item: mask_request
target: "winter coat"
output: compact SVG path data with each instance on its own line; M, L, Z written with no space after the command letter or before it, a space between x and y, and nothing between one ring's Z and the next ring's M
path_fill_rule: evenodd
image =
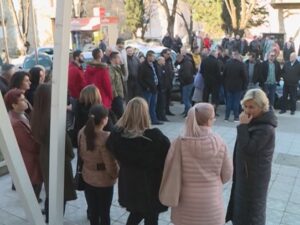
M230 199L227 211L226 221L233 221L233 225L265 225L266 219L266 209L267 195L271 172L272 161L275 145L275 129L277 125L277 119L272 110L254 119L248 124L242 124L237 127L237 137L234 152L234 168L233 181Z
M176 225L223 225L225 222L225 215L223 199L223 185L231 179L233 170L232 161L229 156L225 143L219 136L212 132L211 128L202 126L201 129L201 137L181 137L179 142L182 158L182 183L178 206L172 208L171 213L172 222Z
M232 59L227 62L225 66L223 74L224 84L225 90L232 92L239 92L247 89L247 78L246 71L245 67L243 63L236 59Z
M282 72L282 76L284 80L284 85L297 86L298 86L298 82L300 78L300 63L296 60L292 66L290 61L286 62L284 65Z
M248 84L250 83L257 84L255 83L259 82L259 78L260 68L261 64L259 60L255 61L254 64L254 68L252 80L249 79L249 64L250 64L249 60L246 60L245 63L247 78Z
M165 70L166 74L165 72L166 78L166 88L169 90L171 90L173 86L174 70L174 66L171 58L169 58L165 60Z
M81 90L86 86L86 81L85 81L83 69L73 62L72 61L69 65L68 76L68 89L70 96L76 99L78 99L80 95Z
M168 48L171 48L173 44L173 41L171 36L164 36L162 40L163 47L164 46Z
M112 99L113 99L112 88L110 80L109 69L106 63L103 63L93 60L88 65L85 72L85 77L87 84L88 85L93 84L98 88L101 95L103 105L108 109L112 108L111 107Z
M120 166L118 185L119 195L119 202L122 207L126 207L128 211L132 212L149 213L158 213L167 210L167 207L163 206L159 201L158 196L165 160L170 144L168 138L157 128L145 130L142 136L132 136L123 131L120 127L117 130L113 131L108 139L106 146L113 154L118 161Z
M113 98L119 97L124 98L123 77L122 78L123 74L121 67L117 65L111 65L110 68L111 88L112 87Z
M179 63L180 67L180 68L178 72L179 80L182 86L188 85L193 83L194 77L194 67L191 61L188 57L189 56L185 56L181 62Z
M78 138L79 144L80 155L83 161L83 165L82 174L84 181L90 185L96 187L109 187L114 185L116 181L118 174L118 167L117 162L105 146L106 141L111 132L103 131L96 131L95 144L95 150L91 151L87 149L86 138L84 131L85 127L80 130Z
M39 158L40 152L40 147L32 135L32 133L28 119L26 118L24 114L17 113L13 111L9 111L9 116L15 135L25 164L30 180L32 184L42 184L43 180L42 175Z
M261 67L260 72L261 70L259 81L260 79L260 86L263 86L266 81L267 81L269 68L269 61L264 61L261 65ZM279 62L276 60L274 61L275 67L275 78L276 82L279 82L280 80L281 70Z
M143 91L150 91L148 92L156 93L157 91L157 86L155 83L154 77L154 73L152 68L146 59L140 66L139 68L138 77L138 81ZM158 74L157 67L156 63L153 63L156 73L157 74Z
M206 85L208 86L213 85L219 85L221 82L221 76L220 69L218 61L214 56L210 55L209 56L203 59L201 64L200 71L204 79L205 86Z

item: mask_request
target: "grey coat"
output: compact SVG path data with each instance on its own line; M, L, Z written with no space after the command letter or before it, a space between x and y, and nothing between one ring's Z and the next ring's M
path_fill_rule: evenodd
M226 222L231 220L234 225L265 225L266 219L266 204L268 187L271 175L271 167L275 144L275 129L277 125L277 119L273 112L270 111L265 113L259 117L252 120L248 125L242 124L237 127L237 138L234 151L234 169L232 189L226 217Z

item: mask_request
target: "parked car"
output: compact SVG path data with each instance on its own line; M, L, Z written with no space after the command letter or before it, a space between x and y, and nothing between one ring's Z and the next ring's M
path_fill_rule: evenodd
M54 51L54 47L52 46L47 46L45 47L41 47L37 48L38 55L40 53L44 53L50 56L53 62Z
M46 72L47 76L48 75L51 73L53 65L52 57L47 54L41 52L39 53L38 54L38 58L36 62L35 52L31 54L26 56L23 62L22 69L26 71L28 71L33 67L37 65L41 65L45 68Z

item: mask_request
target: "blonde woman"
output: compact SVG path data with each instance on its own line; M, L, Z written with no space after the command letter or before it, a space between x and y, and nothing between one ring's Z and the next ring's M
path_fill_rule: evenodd
M226 221L232 221L233 225L265 225L266 221L266 204L268 187L271 175L271 167L275 144L275 129L277 125L277 119L273 111L269 111L269 101L265 93L259 89L250 89L245 95L241 103L244 111L240 115L239 119L240 123L237 127L237 135L234 153L234 170L232 190L226 218Z
M157 225L159 213L168 209L159 202L158 195L165 158L170 145L168 138L157 128L150 129L150 119L147 102L143 98L136 97L129 101L124 113L117 123L117 128L111 134L107 142L107 147L113 154L118 161L120 166L119 181L118 180L119 192L119 202L121 206L126 208L130 213L127 221L127 225L138 225L144 219L146 225Z
M168 154L165 165L165 171L172 164L172 160L176 160L173 156L175 149L180 150L181 160L181 167L179 176L181 176L181 184L177 207L172 207L171 214L171 220L174 225L223 225L225 222L225 212L223 204L223 185L231 179L232 173L232 161L229 156L226 145L222 139L211 130L215 119L215 114L213 105L206 103L198 103L189 110L187 116L183 133L173 142Z

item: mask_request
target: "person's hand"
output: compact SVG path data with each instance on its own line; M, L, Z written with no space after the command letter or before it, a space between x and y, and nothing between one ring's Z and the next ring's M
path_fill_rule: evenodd
M240 114L239 118L240 122L240 124L249 124L253 117L251 116L253 115L250 115L246 114L244 111Z

